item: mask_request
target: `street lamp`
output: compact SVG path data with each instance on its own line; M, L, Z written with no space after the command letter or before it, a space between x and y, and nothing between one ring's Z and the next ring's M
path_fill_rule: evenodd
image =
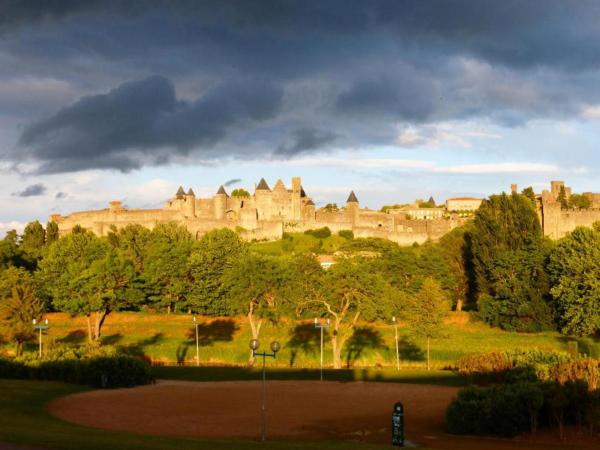
M271 357L276 358L276 354L280 349L280 345L278 341L271 342L270 346L272 353L263 352L259 353L257 351L260 344L258 339L252 339L249 344L252 351L253 357L258 356L262 356L262 387L261 410L261 440L266 441L266 360L265 362L266 357Z
M193 321L195 325L196 348L196 364L198 368L199 366L199 338L198 327L198 323L196 319L196 316L193 316Z
M400 368L399 349L398 336L397 321L395 316L392 316L392 321L394 325L395 333L395 338L396 358L396 363L397 369L399 372Z
M48 323L48 319L47 319L42 323L38 324L36 319L33 319L33 328L39 331L39 357L41 360L42 356L42 334L43 330L47 330L49 327Z
M330 325L330 321L328 318L324 324L319 323L318 319L316 317L314 320L314 327L318 329L320 329L320 381L323 381L323 347L324 343L323 338L324 328L328 328Z

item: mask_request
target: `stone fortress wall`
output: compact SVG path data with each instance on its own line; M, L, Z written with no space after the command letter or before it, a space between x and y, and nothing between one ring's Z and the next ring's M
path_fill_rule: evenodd
M561 189L564 191L567 201L572 194L571 188L565 185L564 181L551 181L550 190L544 190L540 195L536 196L537 200L538 212L543 229L544 235L552 239L559 239L571 232L577 227L581 226L586 227L590 227L596 222L600 221L600 193L585 192L582 194L590 199L591 208L587 209L563 209L559 200Z
M387 239L402 245L410 245L438 239L456 227L462 225L479 206L482 200L468 197L448 199L445 208L421 208L417 205L408 205L382 212L361 208L357 196L351 191L344 208L334 211L319 210L304 190L299 177L294 177L289 189L278 179L272 190L262 178L252 195L241 197L229 196L222 185L212 198L197 198L191 188L187 192L181 187L173 197L167 201L162 209L126 209L120 201L111 201L108 209L77 212L64 216L54 214L49 218L57 223L61 234L69 233L77 224L99 235L106 235L114 227L120 229L132 224L137 224L151 229L159 223L175 222L184 224L196 240L212 229L227 228L237 231L245 240L279 240L285 232L303 232L310 229L328 227L334 233L344 230L352 230L355 237L375 237ZM593 209L583 211L561 210L557 198L562 186L570 196L570 189L565 187L563 182L553 181L551 191L545 191L538 197L538 210L545 235L555 239L561 237L579 225L588 226L600 219L600 195L588 193L593 201Z

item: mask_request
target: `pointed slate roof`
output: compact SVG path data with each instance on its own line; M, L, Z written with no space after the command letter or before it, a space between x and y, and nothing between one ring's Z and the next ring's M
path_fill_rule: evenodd
M216 194L219 195L227 195L227 192L225 190L223 185L221 185Z
M256 188L256 190L269 190L270 192L270 189L264 178L261 178Z
M306 194L302 186L301 185L300 193L300 197L302 198L306 197Z
M282 181L281 179L278 179L275 185L273 190L286 190L285 186Z
M358 203L358 200L354 192L355 191L351 191L351 192L346 202L349 203L351 202Z
M195 196L195 194L192 189L191 187L190 187L187 193L187 195Z
M178 198L182 198L185 194L184 190L182 186L180 186L176 193L176 197Z
M310 199L306 202L306 205L311 206L315 206L314 202Z

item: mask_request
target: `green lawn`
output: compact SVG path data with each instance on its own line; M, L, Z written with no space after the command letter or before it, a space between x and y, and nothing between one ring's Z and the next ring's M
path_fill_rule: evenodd
M191 316L185 314L129 313L109 314L103 329L103 343L122 346L132 353L146 355L154 360L167 364L194 363L196 354L195 333ZM528 334L502 331L471 319L466 312L452 317L445 327L446 338L433 340L431 350L433 367L438 369L453 365L461 357L468 354L515 349L538 348L546 350L566 351L569 339L555 332ZM249 355L248 343L251 335L247 321L241 318L199 318L200 361L204 365L246 365ZM319 368L319 335L310 321L301 322L285 319L276 326L267 323L261 332L261 349L267 348L271 341L277 339L283 345L276 360L269 360L269 367L301 369ZM352 368L366 368L391 369L395 367L394 329L389 323L368 324L364 323L359 328L354 338L349 342L343 360ZM86 323L83 317L70 317L64 313L49 314L50 324L49 335L44 339L60 344L77 344L86 342ZM399 326L401 364L403 368L420 369L425 366L425 341L411 339L405 327ZM598 357L600 353L600 343L590 338L580 340L579 351ZM331 349L327 334L325 340L324 360L326 368L331 366ZM36 343L30 343L29 350L34 351Z
M57 397L81 391L85 388L60 383L31 381L0 380L0 442L7 442L31 445L46 449L85 450L125 450L134 449L155 450L180 449L190 450L271 449L320 449L343 450L357 449L366 450L386 448L381 446L351 442L270 442L264 443L245 441L222 441L155 437L87 428L67 423L50 416L46 409L48 402Z

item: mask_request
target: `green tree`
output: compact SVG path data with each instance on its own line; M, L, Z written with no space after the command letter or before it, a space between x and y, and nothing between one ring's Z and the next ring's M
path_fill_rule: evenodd
M189 267L191 279L191 287L187 300L187 304L192 310L206 314L226 315L229 311L226 301L228 287L224 283L223 277L225 272L233 267L237 260L248 251L246 243L239 238L238 234L228 229L212 230L206 234L194 245L189 258Z
M240 198L241 197L246 197L244 198L250 197L250 193L246 190L242 188L237 188L232 191L231 196L234 197Z
M284 309L283 303L287 300L283 294L289 279L289 272L283 262L284 258L251 253L245 253L237 261L224 275L225 282L229 289L228 296L228 308L232 314L245 314L251 329L253 339L259 339L261 329L265 322L270 321L274 324ZM250 354L250 363L254 364L254 357Z
M517 193L510 195L495 195L484 201L476 213L471 230L467 236L474 272L474 281L470 288L477 293L478 306L485 320L494 325L514 330L529 331L546 327L552 321L550 309L545 305L549 287L544 267L547 245L543 237L535 206L526 196ZM532 315L537 316L532 324Z
M145 263L143 277L148 296L153 304L170 312L179 305L185 305L190 283L188 261L191 252L193 241L186 227L175 223L158 224L152 231L149 237L150 243L147 247L144 257Z
M375 272L368 261L357 258L343 258L325 272L320 289L312 292L312 295L298 305L300 311L317 306L323 316L330 318L331 322L331 338L334 368L340 368L342 364L341 356L346 343L353 334L359 319L370 321L380 318L389 318L393 313L394 291L386 284L381 274Z
M98 338L92 330L91 314L95 314L96 324L103 322L103 317L95 302L90 299L90 290L89 286L90 270L95 262L103 259L107 254L110 248L106 240L102 240L90 232L83 231L69 234L50 244L47 255L39 264L40 276L44 289L52 300L52 304L55 309L75 314L82 314L86 316L88 325L88 335L90 342ZM99 329L98 324L93 329Z
M40 222L36 220L27 224L21 238L20 247L31 269L35 269L39 260L42 258L46 240L46 234L44 229Z
M576 209L589 209L591 206L591 201L589 197L585 195L581 194L572 194L569 199L569 207Z
M550 291L554 301L554 306L561 332L579 336L591 334L600 329L600 231L580 227L576 229L569 235L561 240L551 252L548 261L548 269L552 286Z
M569 203L567 198L565 189L563 185L561 185L557 199L557 200L560 204L562 209L568 209L569 207Z
M411 331L417 336L425 338L427 343L427 370L430 370L430 340L442 336L443 323L450 310L450 304L446 295L437 281L428 276L424 281L420 289L411 299L406 310L405 316L408 321Z
M46 242L48 245L57 240L58 240L59 236L59 230L58 225L57 223L53 221L49 221L47 224L46 229Z
M469 248L466 239L466 234L469 232L468 227L458 227L445 235L440 239L439 248L442 256L446 262L448 270L452 275L452 282L448 287L452 293L451 297L456 311L461 311L464 304L469 302L469 298L472 294L469 290L470 284L473 277L472 259L469 253Z
M532 187L530 186L522 190L522 194L530 200L531 200L534 205L535 205L536 201L536 198L535 193Z
M23 344L27 341L35 337L35 335L32 323L34 319L40 319L43 312L43 303L37 296L33 284L21 283L12 288L11 294L0 301L0 334L7 340L16 343L16 355L21 356L23 349Z

